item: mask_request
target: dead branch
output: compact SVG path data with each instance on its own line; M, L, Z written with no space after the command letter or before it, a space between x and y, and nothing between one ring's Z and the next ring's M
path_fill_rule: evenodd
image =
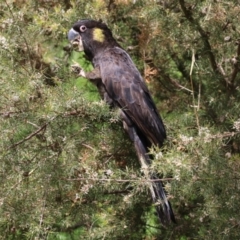
M33 132L23 139L12 145L8 148L8 150L17 146L25 142L35 136L40 132L46 128L46 127L49 123L50 122L46 123L43 125L38 129L34 132Z

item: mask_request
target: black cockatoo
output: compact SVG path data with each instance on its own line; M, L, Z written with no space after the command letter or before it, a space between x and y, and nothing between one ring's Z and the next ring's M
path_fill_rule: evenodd
M156 146L161 147L166 136L164 125L146 85L138 70L128 54L117 42L113 37L111 32L107 25L99 21L85 19L75 23L68 33L68 38L71 42L82 46L86 56L92 63L94 67L93 71L86 73L81 69L80 75L87 78L97 86L101 96L106 102L112 106L119 108L121 112L120 115L124 127L134 145L144 173L149 180L150 178L149 186L152 198L157 211L158 216L161 222L165 224L175 221L174 213L165 193L161 182L157 180L159 176L155 173L150 171L149 167L151 163L151 158L148 153L148 149L152 146Z

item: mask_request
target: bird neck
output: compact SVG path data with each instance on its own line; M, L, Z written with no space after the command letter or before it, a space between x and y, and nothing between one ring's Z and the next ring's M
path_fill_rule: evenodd
M99 41L93 41L89 44L88 42L88 46L84 48L85 53L89 59L90 60L92 61L92 59L102 54L108 49L116 47L120 47L121 48L119 44L117 43L115 39L110 40L112 41L97 42Z

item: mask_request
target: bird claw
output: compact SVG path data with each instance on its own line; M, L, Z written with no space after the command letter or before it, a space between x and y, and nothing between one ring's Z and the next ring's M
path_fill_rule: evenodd
M84 71L81 66L77 63L75 61L75 63L71 65L71 72L80 76L85 77L86 75Z
M76 73L74 74L79 74L82 69L80 65L77 63L75 63L71 65L71 72Z

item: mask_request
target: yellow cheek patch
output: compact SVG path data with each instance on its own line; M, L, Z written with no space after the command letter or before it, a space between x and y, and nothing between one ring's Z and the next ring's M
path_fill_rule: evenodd
M104 34L102 29L98 28L94 28L93 33L93 40L100 42L104 42L105 38Z

